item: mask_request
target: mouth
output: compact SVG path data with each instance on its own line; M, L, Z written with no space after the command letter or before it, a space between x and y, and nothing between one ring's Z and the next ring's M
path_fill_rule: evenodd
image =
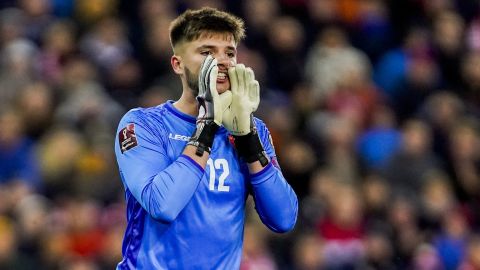
M229 78L228 79L228 74L225 72L219 71L218 75L217 76L217 83L223 83L227 82Z

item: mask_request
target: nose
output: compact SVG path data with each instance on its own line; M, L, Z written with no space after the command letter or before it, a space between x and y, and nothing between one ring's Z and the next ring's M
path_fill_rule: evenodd
M229 68L234 65L233 60L229 57L225 55L218 55L217 58L219 69L223 69L227 70Z

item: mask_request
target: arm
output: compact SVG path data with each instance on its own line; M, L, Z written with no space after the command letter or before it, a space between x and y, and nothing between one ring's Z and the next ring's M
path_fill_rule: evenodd
M252 188L252 193L255 203L256 210L264 224L272 230L276 232L286 232L292 230L296 222L298 210L298 202L296 194L283 176L276 160L274 149L269 138L269 133L266 127L263 127L263 132L259 132L266 136L261 136L261 140L267 154L270 158L269 164L263 168L258 161L248 164L250 175L250 181Z
M204 173L204 169L208 153L204 154L203 158L198 157L196 161L190 157L188 152L193 150L194 146L186 146L184 154L171 163L165 152L163 142L152 133L150 128L136 117L132 117L133 113L129 113L120 123L115 148L117 160L122 178L126 187L147 212L154 218L166 222L172 222L192 197ZM123 142L129 139L134 142L129 146ZM122 145L127 147L122 150ZM198 160L204 158L204 162Z
M258 107L260 100L259 83L255 80L253 71L241 64L239 64L229 69L229 78L231 83L232 99L231 105L223 112L223 124L230 132L234 138L235 147L241 159L247 163L250 176L253 194L257 211L263 223L275 232L285 232L291 230L295 224L297 218L298 206L297 198L294 192L283 176L279 168L272 165L272 160L276 162L273 147L269 141L269 133L263 123L259 125L252 115Z

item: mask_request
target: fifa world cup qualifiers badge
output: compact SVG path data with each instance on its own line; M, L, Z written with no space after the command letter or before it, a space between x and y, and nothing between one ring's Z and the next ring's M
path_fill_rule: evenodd
M121 150L122 154L128 150L136 146L137 146L137 140L135 132L135 124L131 123L121 130L120 131L118 135L119 143Z

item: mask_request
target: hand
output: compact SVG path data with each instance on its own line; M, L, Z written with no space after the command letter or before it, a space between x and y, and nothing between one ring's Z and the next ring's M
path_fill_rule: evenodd
M216 84L218 73L217 59L214 59L210 54L205 59L200 68L199 76L198 80L199 84L199 92L196 98L199 106L199 111L197 119L197 124L202 123L207 124L212 121L216 123L219 127L222 123L222 114L231 103L232 99L232 92L227 91L219 95L216 86Z
M257 161L265 168L269 161L257 132L253 117L253 113L257 110L260 100L259 82L255 80L253 71L242 64L238 64L228 70L232 94L232 100L231 104L223 113L223 118L222 122L225 127L234 136L235 146L240 157L244 159L247 163L253 163Z
M251 68L246 68L243 64L239 64L231 68L228 71L231 86L232 98L231 105L227 108L223 114L222 124L228 129L232 135L239 136L247 135L252 131L253 125L253 113L257 110L260 100L259 82L255 80L253 72Z
M227 91L219 95L216 88L216 84L218 72L217 60L210 55L209 55L201 65L198 79L199 87L198 95L196 98L198 102L198 114L196 122L196 131L187 144L197 146L196 155L199 156L203 156L204 151L211 153L211 148L213 144L213 140L216 132L222 122L223 111L230 105L232 97L232 93Z

